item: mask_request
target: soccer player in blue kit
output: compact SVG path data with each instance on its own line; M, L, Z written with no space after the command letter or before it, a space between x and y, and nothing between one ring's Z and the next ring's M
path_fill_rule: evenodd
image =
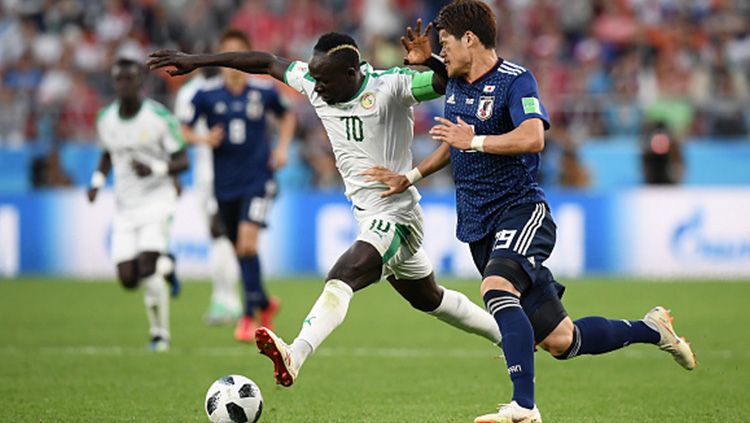
M440 54L449 77L445 93L445 116L430 131L432 137L444 143L410 172L400 175L383 168L372 168L362 174L391 186L384 196L401 192L423 177L451 163L456 187L457 237L469 244L474 262L482 276L481 292L486 307L496 320L502 336L502 346L513 387L513 401L500 406L497 412L477 417L475 422L538 423L542 420L534 398L534 352L537 345L563 361L584 354L603 354L634 343L651 343L670 353L681 366L689 370L696 366L695 357L688 343L675 334L668 310L656 306L641 320L611 320L601 317L587 317L574 321L569 317L560 300L565 289L543 264L554 248L556 228L543 192L535 180L541 152L544 147L544 132L550 125L547 111L539 97L536 80L530 71L521 66L498 57L495 48L495 15L485 2L474 0L457 0L443 7L435 22L442 48ZM428 37L420 32L407 29L408 39L403 39L409 63L433 65Z
M287 107L271 81L262 79L248 79L247 75L234 69L222 68L222 78L207 83L192 99L193 114L183 127L189 138L197 135L190 133L190 129L202 116L211 130L204 141L213 146L214 176L214 189L221 220L230 239L234 243L240 266L244 289L245 307L243 318L238 321L234 336L239 341L252 342L257 325L269 327L279 306L278 300L267 295L263 287L258 254L258 241L260 230L266 226L267 213L276 191L273 175L275 169L285 164L289 145L293 135L295 123L293 114ZM219 52L250 50L250 42L243 32L231 29L220 38ZM269 139L268 116L269 112L278 118L279 132L277 146L272 151ZM260 322L255 319L255 308L260 309Z

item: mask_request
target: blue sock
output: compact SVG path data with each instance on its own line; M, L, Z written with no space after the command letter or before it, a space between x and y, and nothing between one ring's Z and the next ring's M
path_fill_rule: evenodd
M262 285L259 260L257 255L240 258L239 260L241 271L244 291L245 305L245 315L250 317L254 316L254 311L256 307L265 308L268 306L268 300Z
M660 334L640 320L629 321L625 320L611 320L601 317L585 317L575 321L574 338L570 349L562 358L570 358L584 354L601 354L616 350L635 343L642 343L657 344L660 339Z
M500 290L490 290L485 293L483 298L487 309L497 322L502 338L502 346L510 377L513 384L513 400L525 408L532 409L535 403L534 398L534 337L532 325L521 307L519 298L511 293Z

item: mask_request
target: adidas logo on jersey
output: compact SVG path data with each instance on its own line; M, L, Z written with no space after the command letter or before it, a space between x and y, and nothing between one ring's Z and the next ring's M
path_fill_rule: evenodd
M455 99L455 95L451 94L451 95L446 101L447 104L454 104L456 103Z

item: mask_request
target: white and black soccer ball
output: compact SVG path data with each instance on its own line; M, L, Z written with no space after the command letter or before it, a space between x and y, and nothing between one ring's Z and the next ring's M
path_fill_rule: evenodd
M259 421L263 407L263 400L261 392L257 384L247 377L240 375L228 375L217 380L209 387L205 399L205 409L211 422L216 423L254 423Z

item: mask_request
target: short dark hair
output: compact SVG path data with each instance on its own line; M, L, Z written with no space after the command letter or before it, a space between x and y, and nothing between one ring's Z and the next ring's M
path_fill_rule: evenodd
M336 59L341 61L353 67L359 66L360 55L357 44L353 38L347 34L332 32L321 35L314 47L314 52L319 53L331 54L335 55ZM351 46L351 48L339 48L342 46Z
M235 28L230 28L221 35L219 39L219 45L223 43L228 40L237 40L241 42L246 46L248 50L251 48L251 44L249 36L243 31L239 29Z
M438 30L443 29L449 34L459 39L466 31L470 31L477 36L484 47L494 49L496 45L496 30L495 15L491 8L485 2L478 0L455 0L442 8L435 20L435 25Z

